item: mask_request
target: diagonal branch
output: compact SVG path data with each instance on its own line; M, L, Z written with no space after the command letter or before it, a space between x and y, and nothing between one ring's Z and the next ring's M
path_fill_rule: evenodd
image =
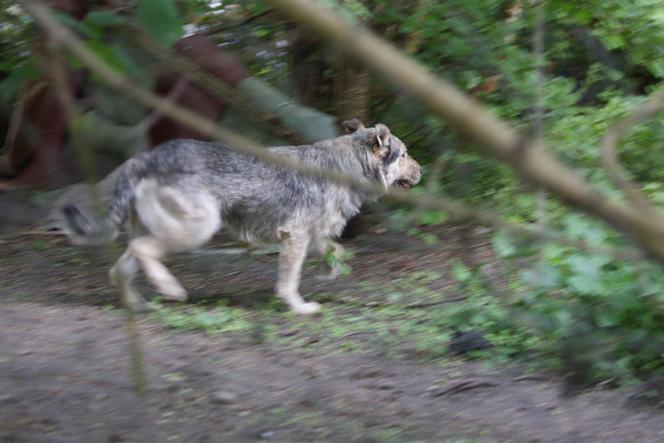
M625 118L607 130L600 144L601 156L604 166L610 179L623 193L631 204L636 208L651 215L659 215L659 212L652 202L644 196L636 184L627 178L627 173L621 165L617 152L617 147L621 140L631 128L655 115L664 104L664 86L661 86L657 91Z

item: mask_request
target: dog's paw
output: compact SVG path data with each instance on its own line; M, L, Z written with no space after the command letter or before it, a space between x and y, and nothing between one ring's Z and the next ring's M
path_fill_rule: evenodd
M315 302L310 302L304 303L292 307L293 311L299 314L304 315L308 315L313 314L319 311L321 307L321 305Z
M111 284L114 288L118 286L118 279L117 281L118 275L116 267L117 266L113 266L113 267L109 269L108 274L109 279Z
M137 314L141 314L153 312L157 309L157 306L151 303L147 302L143 300L141 301L136 301L130 302L128 308L133 312Z
M174 293L169 294L163 293L163 300L167 302L186 302L188 298L187 294L186 293L178 294L172 294Z
M166 288L162 288L163 299L166 301L183 302L187 300L188 296L186 290L180 286L173 286Z

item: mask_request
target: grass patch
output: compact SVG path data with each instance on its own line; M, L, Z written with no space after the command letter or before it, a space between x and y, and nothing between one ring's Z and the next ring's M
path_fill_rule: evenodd
M165 306L159 302L155 303L156 309L154 315L158 321L170 328L185 331L201 331L210 334L226 332L237 332L252 330L252 324L248 319L248 314L244 309L238 308L230 308L221 303L214 306L190 306L182 308L170 307Z

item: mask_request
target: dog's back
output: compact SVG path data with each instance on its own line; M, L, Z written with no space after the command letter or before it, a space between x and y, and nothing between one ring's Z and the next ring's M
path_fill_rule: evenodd
M224 225L245 241L278 241L278 227L290 224L298 224L309 229L314 236L337 236L347 220L358 212L361 204L360 198L348 188L311 176L305 176L289 169L268 164L220 145L192 140L177 140L163 144L145 157L145 177L154 179L162 186L176 190L184 195L208 193L217 200ZM317 145L269 148L272 153L323 169L334 169L357 176L362 173L361 167L353 158L348 149L333 148Z

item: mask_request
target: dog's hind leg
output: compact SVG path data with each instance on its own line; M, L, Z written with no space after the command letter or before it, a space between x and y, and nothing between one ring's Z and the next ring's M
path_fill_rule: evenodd
M149 310L148 304L135 287L133 282L139 267L137 259L133 256L128 249L118 260L114 266L109 271L109 275L113 284L117 285L121 292L125 302L128 308L135 312L143 312Z
M320 308L320 304L313 302L306 303L301 297L299 293L299 286L302 268L307 251L309 242L309 236L306 232L281 230L279 234L281 241L281 248L279 258L279 271L277 287L277 295L281 298L285 300L293 311L300 314L311 314L317 312Z
M212 196L193 184L188 187L182 183L177 187L165 187L153 180L146 180L137 188L136 208L139 219L149 234L132 239L129 245L130 252L140 263L147 277L168 300L183 301L187 300L187 293L178 281L160 261L168 253L182 252L196 248L208 242L221 225L218 202Z
M168 251L167 247L162 240L154 236L148 235L133 239L129 245L129 250L132 256L139 260L145 274L148 278L163 295L167 300L178 301L184 301L188 298L185 290L178 281L160 261Z

